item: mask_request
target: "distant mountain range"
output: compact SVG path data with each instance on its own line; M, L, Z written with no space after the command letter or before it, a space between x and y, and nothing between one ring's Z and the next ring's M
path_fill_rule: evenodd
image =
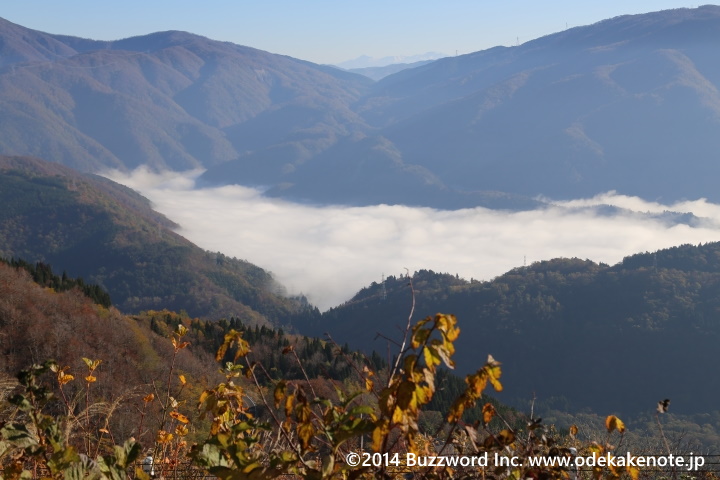
M707 6L615 18L551 35L514 47L498 47L462 56L444 58L373 81L360 75L181 32L163 32L108 43L42 33L0 20L0 153L37 156L89 172L110 167L129 170L142 164L157 169L207 168L201 180L207 184L239 183L263 188L267 195L302 201L353 205L397 203L453 208L481 205L496 208L534 208L537 194L557 199L591 195L613 189L621 193L666 201L701 197L720 202L716 179L720 177L720 92L720 67L715 57L720 43L720 7Z
M420 62L427 62L448 56L449 55L437 52L427 52L422 54L399 56L389 56L378 58L363 55L354 59L338 63L336 66L348 70L356 69L384 67L396 64L410 64Z
M348 69L348 71L362 75L376 81L409 68L415 68L430 63L435 60L425 60L411 63L397 63L384 66L356 68Z

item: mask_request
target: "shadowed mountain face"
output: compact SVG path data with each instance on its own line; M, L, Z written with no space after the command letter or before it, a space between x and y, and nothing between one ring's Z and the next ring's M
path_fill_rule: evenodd
M720 42L720 7L706 6L616 18L554 34L511 48L499 47L458 57L445 58L391 75L377 82L340 70L180 32L164 32L112 42L101 42L35 32L4 21L0 22L0 153L35 155L88 171L109 167L129 169L146 163L154 168L208 168L201 180L213 184L237 183L265 188L269 194L296 200L350 204L404 203L449 208L483 205L498 208L532 208L537 195L561 198L591 195L608 190L667 201L688 197L720 200L715 184L720 172L716 157L720 147L720 66L715 59Z
M697 246L686 245L627 257L614 267L578 259L556 259L518 268L487 282L467 281L448 274L420 271L412 276L412 292L407 277L391 277L362 289L353 299L324 313L319 322L299 325L307 335L329 331L337 342L349 342L352 347L380 351L396 342L400 343L410 309L414 304L415 320L439 312L456 314L461 333L456 343L456 374L472 373L489 354L502 363L504 389L499 398L526 404L536 395L541 402L559 396L575 410L589 407L597 411L630 414L652 411L658 399L671 397L676 413L698 413L716 410L720 384L717 375L707 375L714 365L720 329L717 313L720 306L720 243Z
M268 272L248 262L201 249L172 231L176 225L151 208L148 200L131 190L104 178L79 173L61 165L31 158L0 156L0 258L20 258L32 263L39 261L51 264L54 269L100 285L109 292L114 305L126 312L168 308L185 311L192 315L215 319L235 315L252 324L278 324L292 321L294 315L307 310L305 302L284 297L282 288Z
M263 179L262 185L283 183L283 193L326 202L328 186L313 193L308 190L364 175L366 179L354 183L367 192L384 184L396 185L405 202L447 208L474 205L494 206L468 192L503 191L511 209L531 205L516 199L545 195L555 199L588 196L613 189L628 194L667 201L705 196L718 202L720 195L713 185L720 174L720 164L715 160L720 147L720 67L714 56L720 44L720 8L711 6L616 18L552 35L512 48L500 47L463 56L443 59L381 79L353 108L376 130L371 134L383 143L384 166L366 160L378 157L377 142L357 141L332 157L333 167L327 169L327 151L295 169L279 171ZM245 177L232 173L243 164L243 159L210 169L203 178L216 182ZM353 188L342 188L348 195L335 195L334 201L398 203L391 195L368 194L361 201L352 196ZM419 185L416 174L421 170L433 182ZM388 167L400 162L406 167L401 171ZM414 188L406 187L410 178L415 178ZM459 194L462 200L449 200Z
M701 196L720 198L711 185L718 172L716 153L720 145L717 133L720 128L720 98L717 87L720 77L720 67L712 59L720 40L720 8L704 7L694 10L677 10L615 19L545 37L516 48L498 48L458 58L449 58L387 78L376 85L373 107L364 115L369 122L383 126L385 135L408 159L430 169L447 184L463 188L488 188L533 196L540 194L566 198L615 189L625 193L669 200ZM383 108L377 108L380 97L385 99Z

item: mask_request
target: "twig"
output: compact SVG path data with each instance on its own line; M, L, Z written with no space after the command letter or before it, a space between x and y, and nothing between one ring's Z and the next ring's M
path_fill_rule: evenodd
M289 445L298 455L299 460L307 467L308 467L301 454L302 452L301 448L294 442L292 440L283 427L272 408L271 409L254 372L254 368L251 365L247 357L245 357L245 361L263 403L267 410L270 414L279 430L285 438Z
M297 362L301 371L303 374L306 380L308 386L314 398L318 398L318 397L311 383L307 373L295 350L295 348L291 348L291 351Z
M671 452L668 442L663 430L661 423L659 419L659 411L656 411L655 415L656 419L662 439L668 455L672 455ZM672 478L676 478L677 473L675 469L675 466L673 466L672 471Z
M339 353L360 377L361 379L365 379L365 374L359 370L356 364L343 352L341 347L334 340L329 333L326 332L325 335L330 342L338 349ZM374 387L371 392L376 398L380 398Z
M401 344L393 340L385 335L380 333L381 332L376 332L376 335L374 339L375 340L379 337L380 337L394 344L398 347L401 347Z
M404 335L400 350L389 376L387 386L389 388L396 373L400 363L401 358L406 346L408 334L411 328L412 317L414 313L415 305L416 301L414 288L412 283L412 279L409 275L409 270L405 269L408 271L408 277L409 285L411 290L412 298L412 303L406 326L404 331Z

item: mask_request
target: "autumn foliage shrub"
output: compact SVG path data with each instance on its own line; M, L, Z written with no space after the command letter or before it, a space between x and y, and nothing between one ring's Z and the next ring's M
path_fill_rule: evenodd
M573 478L578 472L570 466L531 466L530 457L612 456L623 440L626 425L613 414L606 419L607 437L583 445L574 426L564 438L531 416L522 430L510 425L490 402L481 405L482 419L471 424L463 422L463 412L478 405L487 389L502 390L502 365L491 356L477 371L465 377L465 388L442 418L435 419L433 433L422 430L424 411L438 388L436 381L440 368L453 368L454 343L461 334L455 316L440 314L419 321L407 331L408 338L394 363L381 372L348 358L353 367L357 383L335 383L334 393L319 391L290 344L282 352L295 360L304 379L273 379L261 363L252 362L251 347L240 331L227 331L215 358L222 363L223 381L203 390L196 402L183 401L183 392L193 388L183 374L176 373L176 358L190 346L187 327L180 322L170 337L171 352L167 376L143 394L133 438L117 438L108 419L114 407L93 401L100 360L84 358L85 371L75 373L51 360L21 371L17 384L5 384L0 432L0 464L3 478L86 478L109 479L162 477L182 478L191 472L229 479L301 478L306 479L405 478L505 478L520 479ZM459 455L510 460L478 465L407 465L408 459L423 457L446 458ZM629 467L596 467L584 473L595 478L641 478L641 470ZM65 390L73 383L80 384L76 394L69 398ZM348 355L336 345L337 355Z

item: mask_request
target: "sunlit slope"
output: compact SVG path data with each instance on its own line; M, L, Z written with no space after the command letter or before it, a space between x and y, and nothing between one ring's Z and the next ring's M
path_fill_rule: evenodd
M364 123L348 108L372 81L365 77L291 58L183 32L172 31L108 42L95 41L34 31L0 19L0 42L3 56L0 68L0 153L33 155L86 171L93 171L106 167L132 168L141 165L178 170L221 163L235 158L247 152L286 142L298 146L306 156L323 149L349 126ZM265 118L273 119L273 129L264 129Z

